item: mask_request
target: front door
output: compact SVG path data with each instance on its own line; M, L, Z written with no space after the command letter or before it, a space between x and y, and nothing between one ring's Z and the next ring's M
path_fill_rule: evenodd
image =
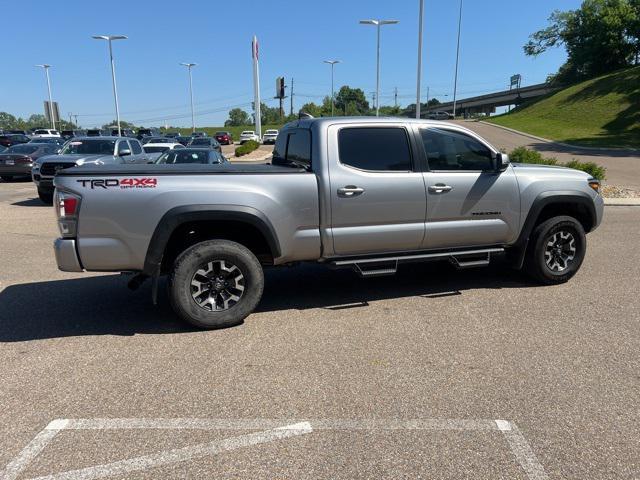
M404 126L388 124L341 127L337 126L331 127L330 134L334 139L328 144L338 147L330 149L330 181L331 229L335 253L339 255L354 255L384 252L418 250L423 240L426 208L426 195L422 173L415 167L414 154L408 130Z
M428 168L424 175L427 192L427 214L426 231L422 248L431 249L496 245L509 243L517 238L520 219L519 189L513 169L510 165L504 172L496 173L494 167L495 152L477 138L464 131L445 127L441 128L423 128L418 131L427 156Z

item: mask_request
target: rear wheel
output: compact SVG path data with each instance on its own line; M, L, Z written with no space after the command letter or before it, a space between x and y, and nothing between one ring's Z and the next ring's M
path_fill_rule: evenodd
M169 297L173 309L182 319L199 328L210 329L229 327L239 324L255 309L261 298L264 286L264 279L262 267L253 253L241 244L226 240L212 240L197 244L184 251L176 260L168 281Z
M566 282L576 274L583 261L586 250L586 236L582 226L574 217L564 216L558 216L545 221L536 227L533 233L525 261L525 271L544 284L557 284Z
M41 201L46 204L48 205L52 205L53 203L53 192L40 189L38 189L38 195Z

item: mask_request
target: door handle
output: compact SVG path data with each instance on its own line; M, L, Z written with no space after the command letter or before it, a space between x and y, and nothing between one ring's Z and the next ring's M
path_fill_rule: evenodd
M361 194L364 193L364 189L356 186L350 185L337 189L338 196L345 197L353 197Z
M427 190L431 193L445 193L450 191L454 188L453 187L443 184L435 184L437 185L429 186Z

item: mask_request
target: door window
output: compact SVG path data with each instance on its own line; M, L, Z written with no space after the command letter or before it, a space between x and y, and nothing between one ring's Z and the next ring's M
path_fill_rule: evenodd
M135 155L143 153L142 147L141 147L140 143L136 140L129 140L132 150L132 153Z
M311 169L311 134L309 130L305 129L296 129L278 136L274 149L272 163L274 165L283 166L302 167L307 169Z
M493 154L490 149L472 137L463 133L450 130L433 128L420 130L430 171L484 171L493 169Z
M122 154L124 150L130 150L130 148L128 142L123 140L124 141L120 141L118 145L118 155L120 155Z
M406 129L397 127L358 127L356 128L344 128L339 131L338 140L340 162L344 165L367 171L412 171L411 152Z

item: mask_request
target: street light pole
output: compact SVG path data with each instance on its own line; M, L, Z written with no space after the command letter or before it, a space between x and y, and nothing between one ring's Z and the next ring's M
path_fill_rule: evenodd
M332 107L331 113L332 118L334 115L335 98L334 91L334 65L341 62L338 60L326 60L323 62L331 65L331 109Z
M113 92L115 105L117 125L118 129L118 136L121 136L121 132L120 117L118 100L116 79L115 70L115 64L112 51L112 41L115 40L127 39L127 37L123 35L99 35L91 37L100 40L104 40L108 41L109 51L109 55L111 68L112 80Z
M396 20L385 20L377 19L375 20L360 20L359 24L375 25L377 28L377 48L376 71L376 116L379 116L379 97L380 99L379 90L380 68L380 29L382 25L395 24L400 22Z
M458 71L459 57L460 45L461 23L462 16L463 0L460 0L459 17L458 25L457 42L456 61L454 82L453 105L453 114L454 120L456 113L457 89Z
M195 133L194 106L193 98L192 75L192 68L198 64L192 63L181 63L181 65L188 68L189 82L190 101L191 105L192 130L192 133Z
M422 62L422 53L423 31L423 20L424 0L419 0L419 23L418 46L417 78L416 108L416 118L420 120L421 106L421 84Z
M55 123L53 106L52 99L51 86L50 82L49 69L52 66L48 64L40 64L34 66L38 67L43 68L45 72L46 76L48 92L49 104L49 111L51 126L52 129L55 129Z

